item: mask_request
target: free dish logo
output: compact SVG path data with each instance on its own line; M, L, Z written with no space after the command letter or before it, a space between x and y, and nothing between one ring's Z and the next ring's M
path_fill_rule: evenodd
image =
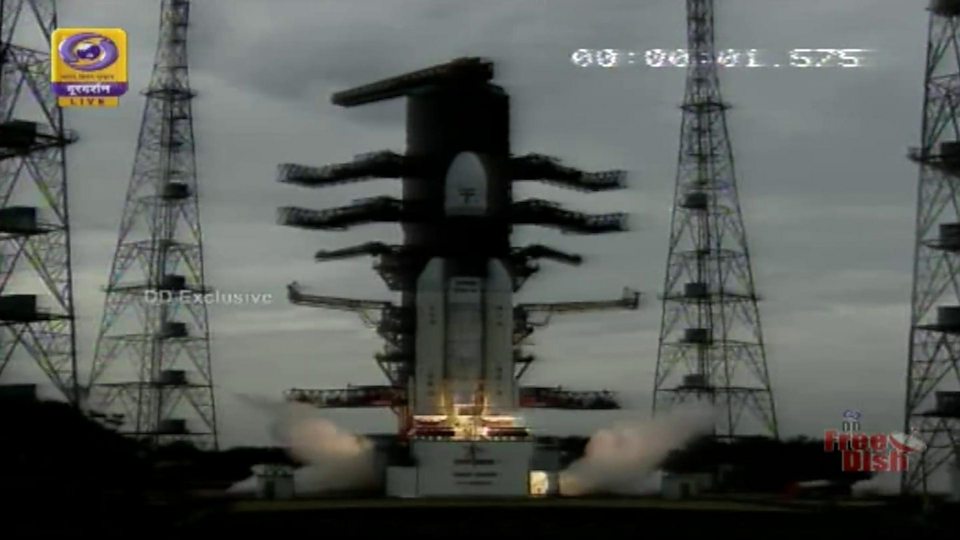
M847 472L898 472L907 470L909 463L909 454L916 452L922 452L927 445L920 439L915 428L911 434L897 432L868 434L860 431L860 419L862 415L859 411L848 410L843 413L842 430L830 429L824 431L824 451L828 453L839 451L842 456L842 471Z

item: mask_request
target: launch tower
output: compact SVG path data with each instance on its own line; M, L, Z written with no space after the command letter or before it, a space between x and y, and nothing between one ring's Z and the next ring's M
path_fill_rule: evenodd
M407 150L404 156L387 150L359 156L353 162L317 168L290 164L280 166L279 181L319 188L371 178L402 178L403 198L375 197L344 207L321 210L288 207L279 209L280 224L310 229L335 230L370 222L401 222L405 241L400 246L374 242L315 254L318 262L365 255L376 257L375 267L390 289L401 293L401 304L308 294L295 283L288 287L292 303L360 312L387 342L376 358L390 385L327 390L289 389L286 398L323 407L391 407L398 414L401 438L409 439L417 466L396 473L416 475L419 494L482 494L527 492L530 435L515 414L522 407L607 409L619 406L610 392L574 392L559 388L520 388L516 382L534 358L520 350L524 339L556 313L597 309L637 308L640 294L627 289L620 300L514 305L512 296L538 268L538 258L579 265L582 258L540 245L512 247L509 238L513 225L546 225L579 234L598 234L625 230L624 214L585 215L541 199L512 200L512 182L536 179L587 192L623 188L623 172L584 173L543 155L511 156L509 141L509 98L502 88L491 83L494 65L482 59L466 58L337 93L332 100L335 105L350 107L407 96ZM476 452L486 453L495 472L457 471L464 461L477 464ZM475 473L488 480L462 480ZM474 457L461 459L461 448Z
M217 445L207 306L197 296L210 291L205 283L191 104L194 94L188 80L187 34L190 4L188 0L163 0L158 44L152 76L145 93L146 100L133 171L127 193L118 240L106 290L106 296L91 376L91 404L97 414L116 415L122 432L156 445L186 440L206 449Z
M960 97L960 0L934 0L931 4L927 47L924 109L921 147L910 150L910 158L920 165L917 202L914 269L905 407L905 431L918 436L926 445L902 475L902 489L906 492L927 492L930 488L929 479L951 467L957 475L957 458L960 453L960 265L960 196L955 189L960 175L960 114L955 106Z
M66 165L66 147L77 139L65 126L63 115L50 86L50 37L58 25L55 0L0 0L0 375L18 350L31 356L55 387L72 403L79 403L81 394L77 372L76 345ZM33 289L14 292L22 283L18 280L29 275L39 285Z
M654 389L654 414L677 403L698 401L714 405L722 415L714 433L725 438L754 433L777 436L777 425L746 234L739 203L733 155L725 118L726 105L721 96L714 41L714 0L687 0L689 65L684 104L675 193L664 290L662 320ZM741 424L744 413L751 417L752 425Z

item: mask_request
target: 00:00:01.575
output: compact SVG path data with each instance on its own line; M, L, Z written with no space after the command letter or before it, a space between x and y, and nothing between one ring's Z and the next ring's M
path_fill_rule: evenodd
M715 59L703 58L702 63L715 63L721 67L796 67L800 68L819 67L839 67L846 68L863 66L865 49L792 49L787 54L787 58L780 62L766 60L761 57L767 55L756 49L727 49L717 52ZM651 49L641 53L633 51L617 49L579 49L571 55L571 60L576 66L610 68L623 66L642 65L649 67L688 67L691 62L691 55L687 49Z

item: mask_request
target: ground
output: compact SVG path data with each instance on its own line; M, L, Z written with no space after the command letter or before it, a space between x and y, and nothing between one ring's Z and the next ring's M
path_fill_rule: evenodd
M392 536L422 538L460 538L471 537L504 538L524 537L589 538L600 534L609 538L627 537L642 538L653 534L675 538L711 535L726 538L816 537L837 538L861 535L870 538L955 538L960 512L958 507L946 508L922 520L915 509L884 501L784 501L763 497L726 497L691 501L665 501L657 498L482 500L389 500L383 499L288 501L248 501L225 503L196 517L182 529L185 534L270 534L276 532L313 531L312 536L330 535L339 538L372 538Z

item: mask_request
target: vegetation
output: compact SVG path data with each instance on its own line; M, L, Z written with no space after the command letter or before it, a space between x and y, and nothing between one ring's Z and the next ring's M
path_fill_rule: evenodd
M716 472L722 479L722 487L733 491L780 492L799 482L818 480L827 480L836 485L848 487L854 483L872 477L872 472L845 472L841 470L841 454L837 452L824 452L823 441L801 437L783 441L762 437L738 439L730 443L708 438L699 439L683 449L670 454L663 465L665 470L672 472Z

